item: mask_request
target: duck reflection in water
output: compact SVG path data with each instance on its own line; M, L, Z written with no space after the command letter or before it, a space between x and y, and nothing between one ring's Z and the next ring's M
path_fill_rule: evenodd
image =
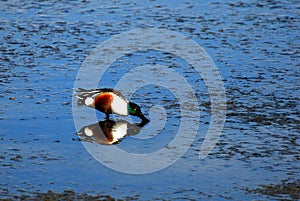
M126 136L132 136L138 134L143 126L147 124L147 122L143 122L138 124L132 124L124 120L119 120L115 121L111 120L106 120L104 121L100 121L97 123L86 126L80 129L80 130L77 134L80 138L80 140L99 144L111 145L120 143Z

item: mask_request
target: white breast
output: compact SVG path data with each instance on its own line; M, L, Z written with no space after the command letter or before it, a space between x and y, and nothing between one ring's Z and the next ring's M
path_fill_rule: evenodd
M127 116L128 114L128 102L129 101L125 100L117 95L113 94L112 108L112 112L117 114Z
M119 141L119 140L124 138L127 134L127 123L117 123L117 124L113 126L112 131L113 138L113 142Z

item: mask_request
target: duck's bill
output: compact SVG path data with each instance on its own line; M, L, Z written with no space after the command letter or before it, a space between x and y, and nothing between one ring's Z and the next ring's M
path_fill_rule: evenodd
M139 117L142 121L141 124L145 125L146 124L149 122L150 122L150 120L146 118L142 113Z

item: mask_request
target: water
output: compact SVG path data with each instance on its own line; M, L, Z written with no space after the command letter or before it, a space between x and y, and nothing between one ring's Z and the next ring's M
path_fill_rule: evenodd
M115 198L136 197L140 200L245 200L286 199L291 200L299 198L300 162L300 131L299 41L299 3L295 1L164 1L133 2L129 1L75 1L69 2L1 1L0 11L0 77L1 93L0 126L1 157L0 198L27 195L33 196L35 193L51 191L58 193L68 190L80 194L87 193L91 195L109 195ZM170 167L157 172L145 175L132 175L117 172L106 167L93 158L78 139L72 116L72 98L74 81L83 61L98 45L113 36L137 28L164 28L178 32L191 38L201 45L209 53L219 70L225 84L227 103L227 116L224 130L216 146L207 158L199 161L198 154L210 121L209 93L200 77L183 61L176 57L156 51L139 52L125 56L114 63L99 85L113 88L124 73L135 67L147 64L155 64L166 65L182 74L194 88L199 104L201 118L197 135L192 145L184 156ZM136 138L128 136L117 146L135 152L150 152L165 146L173 139L179 120L179 104L167 89L152 85L138 90L132 99L141 105L146 114L152 114L160 108L165 108L166 126L161 128L158 120L152 116L151 123L142 128ZM276 190L276 186L289 189L297 189L295 194ZM264 190L263 185L275 189L275 193ZM159 135L149 136L150 131L159 131ZM82 111L90 114L91 110L81 108ZM101 120L105 115L98 113L97 117ZM95 123L86 119L88 125ZM150 110L156 104L156 110Z

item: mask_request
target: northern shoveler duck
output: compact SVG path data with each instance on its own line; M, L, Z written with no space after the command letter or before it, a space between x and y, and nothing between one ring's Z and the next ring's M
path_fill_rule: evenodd
M126 136L130 136L138 134L141 129L143 125L130 124L129 122L122 120L115 121L111 120L104 120L106 121L101 121L97 123L86 126L80 129L80 130L77 134L80 138L81 141L84 141L99 144L103 144L108 145L117 144L123 140Z
M122 95L120 91L109 88L96 89L88 90L80 88L79 88L75 90L75 95L78 99L78 105L84 105L95 109L102 112L106 114L106 120L109 120L109 114L117 114L125 116L130 115L136 116L140 118L144 124L148 123L149 121L143 114L140 108L136 103L130 102Z

